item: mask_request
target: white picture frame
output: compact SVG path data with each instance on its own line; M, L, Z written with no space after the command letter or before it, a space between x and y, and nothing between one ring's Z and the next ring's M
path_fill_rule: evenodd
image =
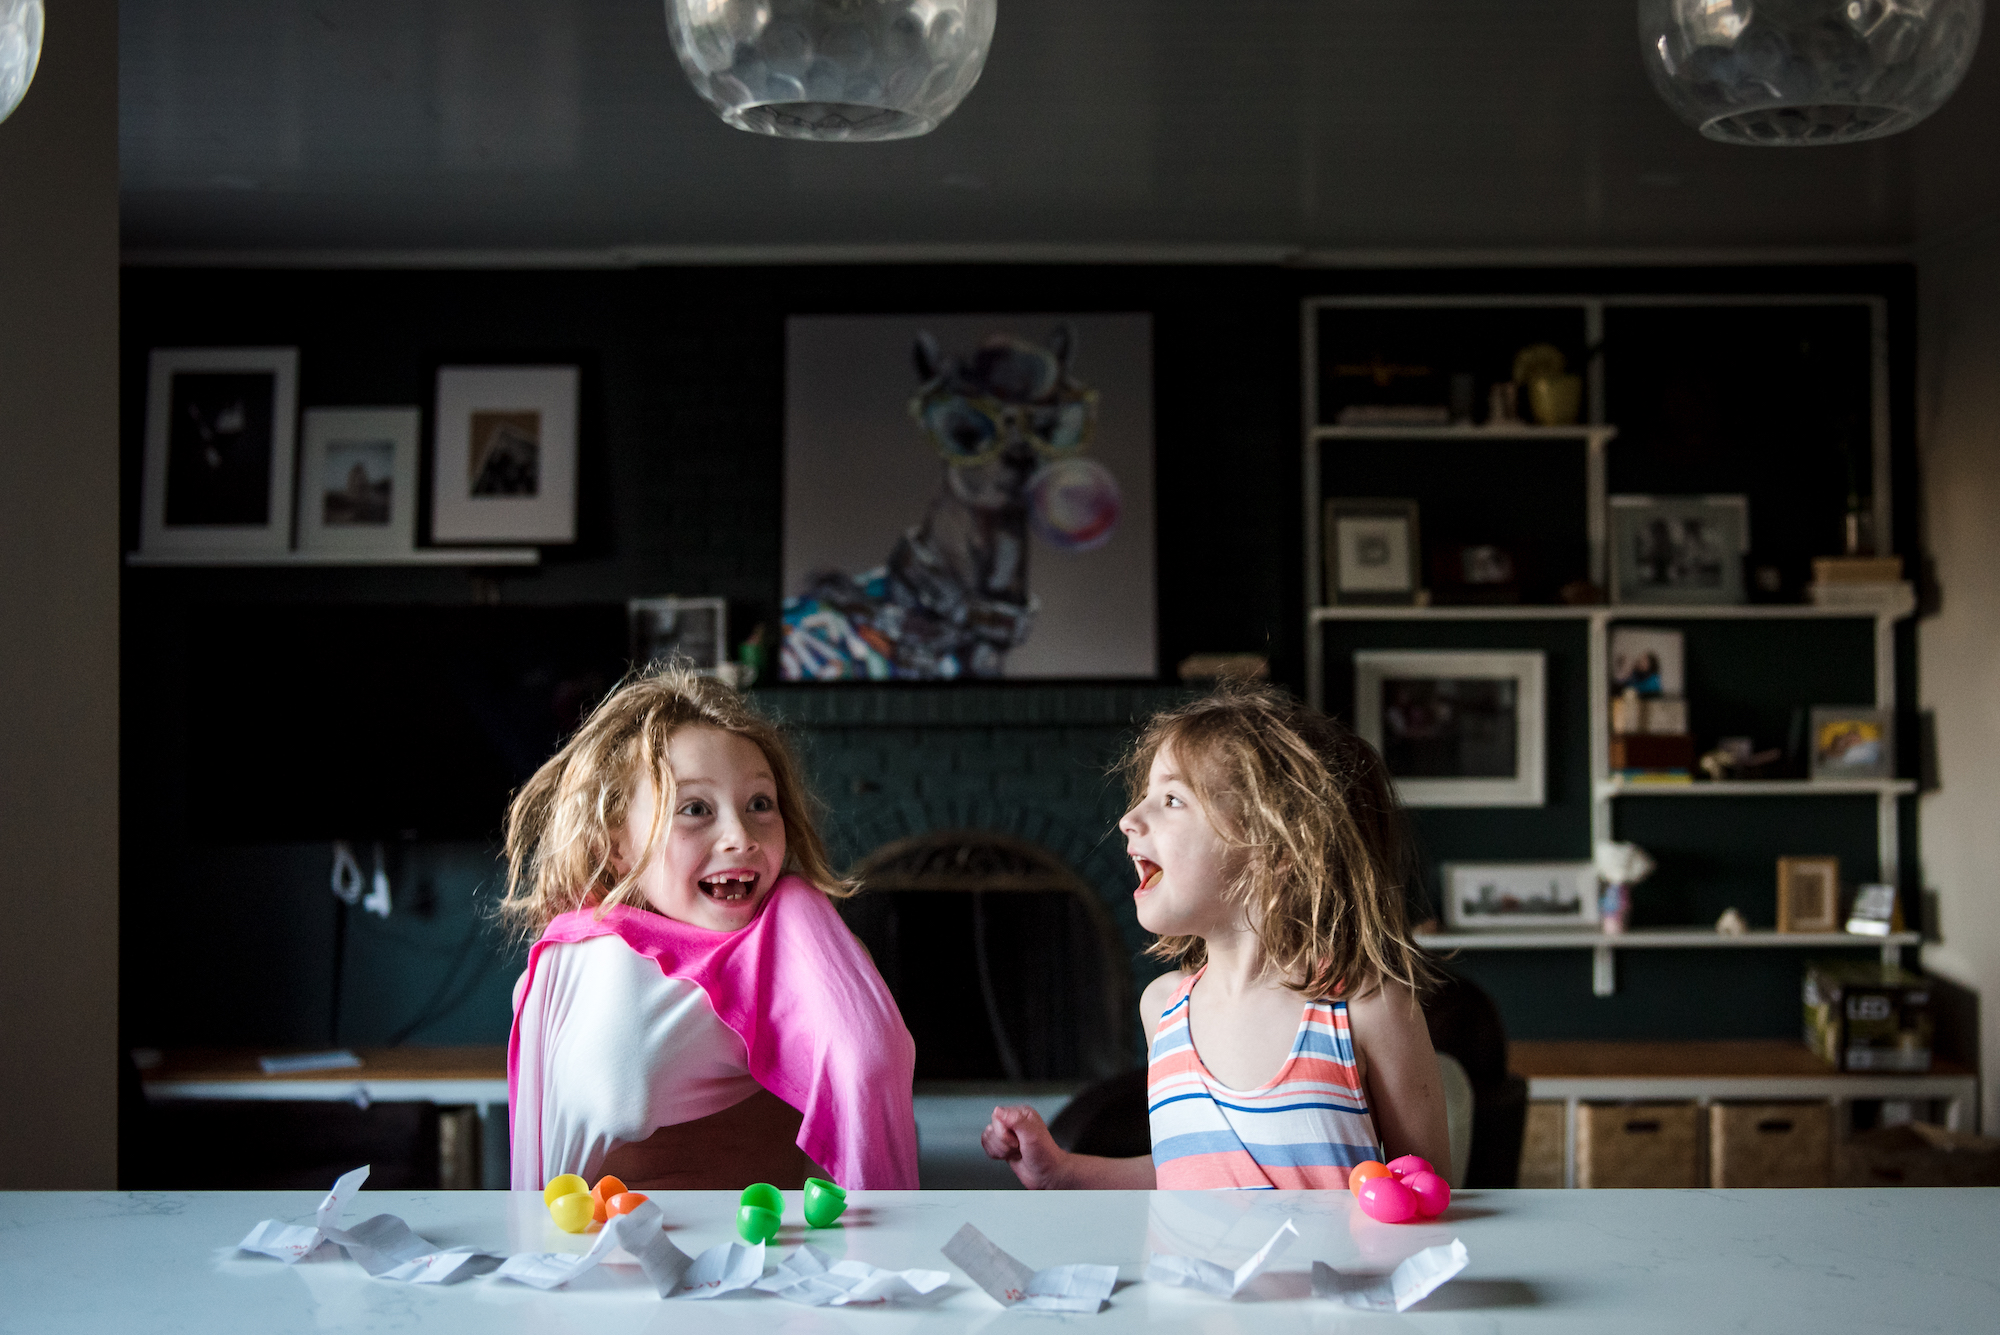
M406 555L414 551L418 458L421 442L421 410L415 407L355 408L307 408L301 415L301 439L298 478L297 544L300 551L385 556Z
M1545 804L1545 654L1539 651L1361 650L1355 653L1355 730L1383 755L1402 801L1412 807L1537 807Z
M575 542L575 515L579 368L572 366L445 366L438 369L434 410L431 539L438 544L511 542L556 545Z
M1567 929L1597 931L1601 924L1600 880L1590 861L1551 862L1446 863L1440 870L1446 930L1461 932Z
M687 658L702 675L731 675L726 598L661 596L627 600L632 664L640 669L678 655Z
M142 479L141 550L148 555L276 555L291 548L298 349L290 347L251 348L161 348L150 353Z
M1614 495L1607 498L1612 603L1622 605L1736 605L1745 603L1744 560L1750 549L1750 521L1747 496L1739 495Z

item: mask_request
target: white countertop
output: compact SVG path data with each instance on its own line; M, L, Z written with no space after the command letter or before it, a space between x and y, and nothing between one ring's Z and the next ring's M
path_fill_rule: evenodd
M377 1281L330 1247L296 1267L235 1252L234 1244L262 1218L309 1221L319 1193L0 1193L0 1332L204 1332L432 1331L503 1335L623 1335L627 1332L947 1332L1045 1320L1113 1332L1450 1331L1707 1332L1963 1331L1992 1328L2000 1308L2000 1190L1463 1192L1441 1222L1391 1227L1362 1218L1344 1193L856 1193L844 1227L810 1234L815 1246L887 1267L951 1269L938 1248L968 1220L1032 1268L1070 1262L1117 1263L1123 1281L1139 1280L1149 1249L1196 1253L1235 1266L1291 1216L1303 1235L1278 1264L1231 1301L1152 1284L1125 1282L1098 1316L1006 1314L960 1275L920 1305L860 1310L804 1307L747 1290L707 1302L659 1301L634 1266L604 1266L569 1289L542 1293L486 1275L444 1288ZM556 1232L536 1194L367 1192L350 1205L345 1223L389 1211L437 1245L479 1244L507 1250L583 1250L585 1239ZM1314 1259L1348 1270L1387 1270L1410 1252L1458 1236L1470 1251L1467 1270L1402 1316L1366 1314L1312 1299L1307 1278ZM657 1195L677 1244L690 1253L728 1238L735 1197L724 1192ZM785 1228L770 1261L807 1236L791 1193Z

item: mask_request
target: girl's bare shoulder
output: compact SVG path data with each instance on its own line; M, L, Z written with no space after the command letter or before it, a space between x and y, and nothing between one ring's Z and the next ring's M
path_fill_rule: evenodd
M1140 1001L1140 1007L1143 1027L1149 1041L1174 991L1187 976L1178 970L1171 970L1158 976L1144 988Z

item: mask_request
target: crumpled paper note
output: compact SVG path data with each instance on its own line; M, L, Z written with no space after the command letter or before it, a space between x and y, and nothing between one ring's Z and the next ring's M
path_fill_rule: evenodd
M239 1249L273 1257L293 1265L329 1242L341 1247L373 1277L410 1283L449 1283L489 1271L500 1263L501 1256L468 1245L441 1250L415 1233L398 1217L386 1214L374 1216L348 1231L338 1227L346 1206L369 1176L368 1165L343 1175L316 1209L315 1225L289 1225L277 1220L262 1220L239 1244Z
M941 1250L946 1257L961 1268L978 1286L1006 1308L1022 1310L1097 1313L1116 1286L1117 1268L1109 1265L1071 1264L1030 1271L1027 1266L995 1245L970 1223L963 1226Z
M498 1268L498 1276L545 1290L560 1287L592 1270L621 1246L635 1259L661 1298L705 1299L752 1285L763 1274L764 1244L723 1243L690 1257L673 1243L663 1229L661 1208L649 1200L607 1222L589 1251L579 1256L571 1253L524 1253L513 1256Z
M1470 1258L1461 1240L1454 1238L1450 1244L1428 1247L1408 1257L1387 1276L1343 1274L1322 1262L1313 1263L1312 1290L1316 1298L1341 1302L1360 1310L1401 1312L1426 1297L1465 1268Z
M892 1271L854 1260L833 1260L829 1254L808 1244L785 1258L771 1275L757 1281L752 1288L809 1306L887 1303L928 1294L951 1279L948 1272L919 1269Z
M1223 1297L1232 1297L1257 1274L1277 1260L1299 1235L1294 1223L1288 1218L1265 1244L1233 1272L1214 1262L1202 1258L1152 1253L1144 1278L1149 1282L1195 1288Z

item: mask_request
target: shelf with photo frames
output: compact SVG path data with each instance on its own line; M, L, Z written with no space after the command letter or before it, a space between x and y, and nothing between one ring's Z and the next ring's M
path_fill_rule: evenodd
M268 553L198 552L153 553L135 552L125 554L126 565L134 567L330 567L391 566L514 567L539 565L541 556L539 547L469 548L421 548L396 552L294 551Z
M1920 945L1922 934L1903 930L1878 936L1846 932L1784 932L1755 929L1738 934L1688 928L1641 928L1613 934L1577 928L1533 931L1440 932L1417 935L1416 944L1433 953L1456 951L1511 951L1587 949L1593 952L1593 995L1606 998L1617 993L1615 955L1619 950L1660 950L1875 949L1886 966L1899 963L1902 948Z
M1768 640L1757 623L1797 627L1811 642L1837 645L1845 689L1794 702L1797 707L1836 699L1893 710L1897 701L1897 625L1915 612L1907 594L1875 604L1555 602L1555 585L1573 577L1610 589L1611 491L1670 496L1745 491L1773 502L1757 462L1733 488L1727 471L1701 473L1677 454L1660 454L1662 426L1650 411L1614 428L1607 410L1629 415L1640 396L1616 389L1637 365L1629 355L1612 370L1602 356L1609 315L1615 336L1655 310L1684 323L1695 307L1852 307L1840 317L1868 332L1865 372L1847 378L1871 406L1857 417L1868 448L1857 452L1867 487L1868 515L1880 550L1893 551L1885 303L1876 297L1443 296L1314 298L1303 302L1303 436L1307 689L1312 704L1346 715L1346 654L1407 647L1446 651L1543 648L1550 656L1551 797L1544 813L1510 812L1504 827L1478 815L1419 812L1430 856L1442 861L1490 857L1506 845L1515 859L1566 854L1619 836L1621 825L1665 830L1687 851L1708 848L1720 823L1733 826L1739 864L1760 840L1753 814L1773 799L1847 799L1862 809L1829 804L1805 825L1838 831L1850 858L1871 841L1874 856L1849 877L1898 883L1904 818L1917 786L1907 779L1781 779L1657 784L1620 780L1611 771L1610 639L1618 626L1686 623L1718 644ZM1507 603L1336 601L1329 581L1343 570L1324 549L1334 501L1366 505L1371 497L1410 497L1425 549L1488 539L1477 507L1522 505L1520 490L1507 483L1488 499L1481 476L1443 472L1422 442L1492 442L1499 453L1437 455L1455 462L1498 460L1539 485L1543 465L1557 466L1536 515L1568 537L1571 565ZM1396 362L1484 370L1497 384L1507 363L1467 351L1454 326L1468 320L1482 339L1509 337L1515 312L1523 316L1519 343L1543 340L1567 348L1587 384L1581 422L1569 426L1339 423L1336 410L1350 395L1333 377L1383 362L1363 342L1380 338ZM1616 992L1615 951L1647 948L1874 947L1890 960L1921 940L1914 932L1883 938L1757 931L1743 937L1719 937L1704 919L1681 927L1647 927L1613 938L1589 931L1455 932L1423 938L1428 946L1478 952L1585 947L1595 951L1594 992L1606 997ZM1719 881L1705 875L1673 892L1711 918L1704 895L1741 893L1747 862ZM1755 733L1770 735L1771 690L1785 691L1789 678L1746 699L1726 698L1732 713L1762 711ZM1408 569L1420 588L1428 569L1412 528ZM1570 454L1532 448L1585 446L1581 472ZM1873 808L1872 841L1854 824ZM1356 451L1374 442L1395 453ZM1688 797L1725 800L1686 807Z

